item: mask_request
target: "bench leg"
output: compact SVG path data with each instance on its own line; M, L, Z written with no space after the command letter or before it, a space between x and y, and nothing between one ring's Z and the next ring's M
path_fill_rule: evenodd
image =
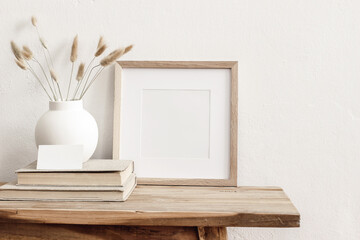
M227 240L227 232L226 227L198 227L198 232L199 240Z

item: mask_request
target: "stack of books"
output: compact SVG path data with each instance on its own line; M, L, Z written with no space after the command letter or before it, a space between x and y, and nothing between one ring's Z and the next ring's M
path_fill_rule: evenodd
M127 160L89 160L83 164L83 168L79 170L40 170L36 169L36 161L25 167L16 171L17 175L17 182L11 182L4 185L0 186L0 200L27 200L50 201L126 201L136 186L136 177L134 173L134 168L133 161Z

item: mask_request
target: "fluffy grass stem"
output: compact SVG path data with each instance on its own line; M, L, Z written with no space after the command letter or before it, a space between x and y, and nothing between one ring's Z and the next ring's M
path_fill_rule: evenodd
M92 65L92 64L96 57L93 57L93 58L90 62L86 69L84 74L82 78L79 82L79 85L76 90L74 96L74 100L78 91L81 87L81 85L83 82L83 80L88 72L88 71ZM81 92L82 94L82 91Z
M32 59L38 64L42 71L44 76L51 91L54 99L56 100L55 94L53 89L50 84L50 82L46 74L44 69L39 61L34 57Z
M83 97L86 93L93 83L97 78L103 70L105 67L101 67L94 76L92 80L90 82L88 86L84 92L80 97L81 100Z
M72 64L70 78L68 87L66 100L68 100L70 90L72 77L73 73L74 63L73 61Z
M81 99L84 94L84 92L87 87L88 81L90 77L93 70L102 65L99 64L95 66L91 68L91 69L88 75L82 90L80 96L79 100L80 99Z
M48 93L45 87L41 81L40 79L32 68L30 64L26 61L27 65L29 66L29 70L38 81L48 97L50 101L54 101L53 100Z

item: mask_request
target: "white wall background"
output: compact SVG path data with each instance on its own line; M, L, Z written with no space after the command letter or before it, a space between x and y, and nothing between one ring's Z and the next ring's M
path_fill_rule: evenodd
M21 44L26 43L40 54L35 32L29 21L32 14L38 16L40 28L51 49L59 75L66 81L70 72L69 55L72 37L78 32L80 41L80 59L90 60L100 34L104 34L110 46L121 46L131 43L136 45L133 52L125 58L129 60L239 60L239 185L275 185L283 187L301 213L301 229L269 229L229 228L230 239L297 239L301 240L318 239L360 239L360 192L359 188L360 168L360 2L355 0L309 1L284 0L260 1L183 0L101 1L80 0L76 1L18 1L2 0L0 6L0 182L15 179L14 170L36 159L34 128L37 120L47 108L47 100L39 86L35 84L30 76L16 67L8 44L12 39ZM94 157L110 158L112 149L112 109L113 67L104 72L85 100L86 108L96 117L100 130L100 142Z

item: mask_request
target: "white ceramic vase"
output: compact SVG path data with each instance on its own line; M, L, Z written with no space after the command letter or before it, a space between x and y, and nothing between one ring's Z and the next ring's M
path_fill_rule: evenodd
M42 145L75 145L79 144L83 145L84 152L83 155L83 162L89 160L96 148L98 141L98 129L96 121L91 114L84 109L82 100L76 101L49 101L49 110L38 120L35 131L35 137L37 146Z

